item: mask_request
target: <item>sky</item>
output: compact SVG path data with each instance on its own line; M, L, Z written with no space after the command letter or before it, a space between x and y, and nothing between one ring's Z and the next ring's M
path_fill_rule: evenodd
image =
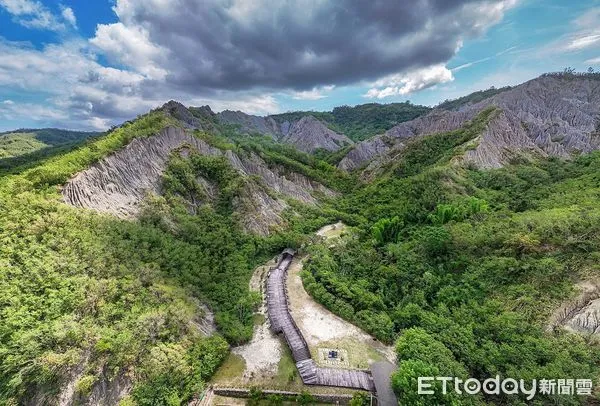
M18 128L54 127L84 130L103 130L133 118L172 99L194 106L209 104L214 111L229 109L260 115L297 110L331 110L334 106L407 101L431 106L478 90L522 83L544 73L572 67L581 72L591 67L600 71L600 0L419 0L415 1L371 0L0 0L0 132Z

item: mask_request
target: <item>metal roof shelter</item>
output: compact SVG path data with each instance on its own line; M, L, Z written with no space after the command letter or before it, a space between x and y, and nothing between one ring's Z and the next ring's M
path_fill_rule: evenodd
M308 346L300 330L294 321L289 310L286 283L287 271L292 261L295 252L289 248L282 252L281 258L276 268L270 270L267 282L267 309L272 331L277 334L282 333L291 351L301 378L304 384L353 388L373 391L374 387L372 378L369 372L356 370L318 367L311 357Z

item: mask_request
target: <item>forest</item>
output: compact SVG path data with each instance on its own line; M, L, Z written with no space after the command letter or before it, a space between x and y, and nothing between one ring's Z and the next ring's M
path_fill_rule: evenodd
M288 246L305 249L310 256L302 276L305 288L318 302L397 349L400 365L392 384L403 405L472 404L515 404L514 399L475 397L415 397L416 377L449 375L484 379L496 375L524 378L597 378L600 372L599 344L590 337L545 329L552 310L576 293L574 283L598 276L600 252L600 153L564 160L524 156L502 169L480 170L456 163L456 158L468 148L495 111L489 108L461 130L414 139L397 159L385 167L373 182L361 182L355 174L342 173L324 156L310 156L261 137L237 137L223 126L217 135L196 131L195 135L220 148L257 154L268 163L302 174L341 193L335 198L322 197L322 205L312 207L290 200L289 228L263 238L243 232L234 220L232 202L245 182L226 160L217 157L173 155L163 179L163 194L148 198L138 221L128 221L67 206L60 201L59 187L74 174L138 137L148 137L167 125L179 125L160 111L152 112L96 138L55 154L43 154L25 163L12 163L0 180L0 404L16 405L41 393L52 397L74 369L82 367L75 386L76 396L86 397L102 379L121 379L134 385L123 405L180 405L199 393L226 356L230 346L246 342L252 337L252 315L260 299L247 290L253 268ZM352 227L341 245L305 244L317 228L340 219ZM219 189L218 199L191 212L187 202L206 200L197 182L198 175L212 179ZM207 308L214 313L218 333L206 338L197 328ZM580 404L580 397L539 398L539 404Z
M595 153L568 160L524 157L499 170L479 170L454 164L453 158L462 152L463 144L478 132L476 122L460 130L415 140L381 178L344 196L336 205L338 210L356 215L359 220L342 245L331 247L316 245L309 248L310 258L303 275L304 285L314 298L342 317L352 321L385 342L395 343L401 366L393 377L393 387L404 405L464 404L531 404L523 398L519 401L506 397L416 396L417 376L453 376L485 379L496 375L529 379L574 377L596 379L600 372L598 340L592 337L568 333L561 329L546 331L551 313L567 298L574 296L576 283L598 276L600 252L600 210L597 204L600 193L600 154ZM536 398L536 404L580 404L586 399L557 395Z

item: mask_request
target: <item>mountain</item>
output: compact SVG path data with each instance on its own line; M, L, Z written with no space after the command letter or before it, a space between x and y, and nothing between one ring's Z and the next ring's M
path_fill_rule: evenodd
M289 206L284 199L292 199L314 206L318 201L315 195L334 196L334 192L318 182L312 181L299 173L287 170L282 166L270 166L255 152L250 150L239 153L214 147L205 141L188 134L181 128L169 126L153 136L135 139L122 149L94 164L71 179L62 190L65 202L74 206L92 209L126 218L139 215L144 198L150 193L161 194L162 178L167 168L168 162L175 155L185 159L192 153L221 160L235 170L241 179L240 193L233 202L234 212L240 219L245 230L263 235L269 234L273 227L280 227L286 223L281 212ZM192 212L202 205L218 200L219 186L214 179L207 179L199 175L193 182L194 188L199 190L198 197L194 194L183 196Z
M325 123L335 131L344 134L355 142L363 140L383 132L402 122L414 119L430 111L429 107L418 105L414 105L407 101L403 103L392 103L388 104L370 103L353 106L339 106L328 112L306 112L300 111L271 115L273 116L269 116L279 123L287 121L291 122L296 121L307 115L312 115Z
M60 146L80 142L88 138L102 134L98 132L83 132L57 129L53 128L44 128L42 129L22 129L0 133L0 159L10 158L32 153L47 148Z
M278 122L271 117L263 117L253 116L240 112L225 111L218 114L219 120L224 123L239 126L239 131L246 134L261 134L269 136L275 140L292 146L301 151L308 153L313 153L319 150L323 150L327 152L334 152L347 146L353 144L352 140L342 134L339 134L330 129L321 121L310 115L303 116L297 120Z
M227 110L217 114L220 122L237 126L240 133L247 134L262 134L271 137L275 140L290 144L302 151L312 153L318 150L323 150L327 152L334 152L389 129L401 122L413 119L429 111L429 107L414 105L407 102L388 104L384 105L375 103L365 104L352 107L348 106L336 107L330 112L299 111L272 115L264 117L249 115L239 111L234 112Z
M48 154L28 154L26 163L0 174L0 404L51 405L128 405L187 404L200 395L216 375L280 390L302 390L291 357L282 352L274 379L247 372L237 350L265 332L261 312L261 278L285 247L298 250L302 259L293 265L310 299L387 345L399 361L391 378L392 388L404 404L421 403L413 387L418 377L433 373L482 380L495 375L520 378L566 377L596 381L600 376L597 314L600 282L600 153L597 149L598 85L597 75L550 74L510 89L460 99L405 122L383 119L384 106L341 108L347 114L375 111L365 127L383 133L352 145L336 125L359 125L362 118L334 119L312 112L259 117L237 112L214 113L208 106L187 107L174 100L104 134ZM342 331L314 320L352 367L356 352L373 359L372 354ZM481 394L468 398L469 405L527 403L514 395ZM464 404L467 398L439 394L429 404ZM334 222L335 242L315 237L314 231ZM596 401L597 395L564 398L573 405ZM538 393L539 404L553 404L564 399ZM264 354L253 345L244 348L260 359ZM306 311L305 323L310 323L312 311Z
M600 82L597 74L576 75L559 73L545 75L510 89L504 89L477 103L464 105L456 111L439 108L424 116L395 126L383 134L357 144L339 163L340 169L351 170L363 167L372 160L377 160L371 167L383 165L404 148L407 142L415 137L456 130L462 127L485 109L493 106L498 110L476 142L476 146L465 153L465 161L481 168L498 168L508 163L512 159L523 155L568 157L574 154L590 152L600 147L600 139L597 135L598 127L597 117L600 112Z

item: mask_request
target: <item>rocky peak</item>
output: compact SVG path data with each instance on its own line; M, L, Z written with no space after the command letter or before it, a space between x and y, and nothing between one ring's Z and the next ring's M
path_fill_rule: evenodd
M319 149L323 149L327 151L334 152L347 145L353 144L353 141L344 135L336 133L330 129L322 122L312 116L308 115L295 122L291 125L287 134L282 139L283 142L293 145L300 150L308 153L312 153Z
M189 109L179 102L171 100L164 104L161 108L164 112L170 115L174 118L178 120L185 126L189 128L193 128L202 129L201 120L194 116L194 115Z
M221 123L238 125L240 133L249 135L257 133L270 136L275 139L279 137L281 133L277 123L271 117L264 117L246 114L246 113L239 111L224 110L216 115Z
M600 111L600 81L595 75L568 76L557 74L545 75L510 89L494 95L476 104L465 106L458 111L435 110L425 116L397 125L383 134L360 143L343 158L339 165L340 169L351 170L359 168L374 160L370 166L376 165L378 160L385 160L385 155L392 151L397 152L406 140L416 136L422 136L459 129L488 106L496 106L502 113L495 115L479 138L477 147L465 153L465 160L481 168L496 168L505 165L516 154L533 152L538 155L549 155L567 157L575 153L586 153L600 148L600 139L595 133Z
M311 153L319 149L324 149L331 152L336 151L346 145L354 142L344 135L336 133L330 129L322 122L311 115L307 115L297 120L291 122L287 121L278 124L274 118L270 116L263 117L246 114L240 111L234 111L226 110L218 114L219 121L229 124L235 124L240 127L239 131L244 134L250 134L257 133L271 136L275 140L291 145L304 152Z
M138 216L143 200L150 194L160 194L162 176L168 164L169 155L174 151L186 147L179 152L184 157L191 149L203 155L225 157L229 163L246 180L245 189L235 200L236 211L240 216L242 225L247 231L259 234L268 234L271 229L282 226L285 222L281 213L288 205L281 197L293 199L309 205L318 205L317 195L333 196L334 192L319 183L312 181L301 174L270 166L257 154L238 155L230 150L221 150L210 145L181 128L167 127L154 136L135 139L123 148L109 155L73 177L63 188L62 193L65 202L73 206L91 209L123 218L132 218ZM207 195L211 196L211 179L196 179L207 191Z

